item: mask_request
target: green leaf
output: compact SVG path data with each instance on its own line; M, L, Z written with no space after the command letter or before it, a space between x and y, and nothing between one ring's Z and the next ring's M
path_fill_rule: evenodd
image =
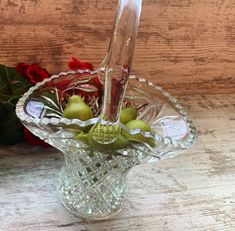
M0 65L0 101L1 103L5 103L11 105L15 105L18 100L27 90L31 85L26 79L17 72L15 68L2 65Z
M0 65L0 122L0 145L11 145L16 143L23 138L23 132L22 125L16 115L15 110L15 106L20 97L26 92L31 85L26 79L17 72L15 68L2 65Z
M16 143L22 139L23 137L23 131L22 129L23 127L16 115L15 112L15 107L8 104L4 104L0 103L0 132L0 145L11 145Z

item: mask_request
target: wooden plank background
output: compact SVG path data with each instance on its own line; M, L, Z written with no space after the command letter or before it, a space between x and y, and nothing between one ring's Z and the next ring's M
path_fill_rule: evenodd
M189 94L228 93L235 92L235 0L143 0L143 10L133 66L133 72L144 76L158 83L173 94ZM67 61L73 56L93 63L98 66L105 54L112 31L112 27L117 4L117 0L7 0L0 0L0 62L12 66L19 62L39 62L53 74L65 69Z

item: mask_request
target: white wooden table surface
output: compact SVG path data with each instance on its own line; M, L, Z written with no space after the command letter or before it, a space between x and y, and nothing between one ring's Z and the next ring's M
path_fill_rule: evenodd
M53 231L65 231L69 230L84 231L119 231L123 230L134 231L161 231L186 231L190 230L211 231L235 231L235 95L218 95L196 96L180 96L180 101L186 106L199 132L199 137L196 145L190 150L175 158L136 167L130 173L128 178L129 188L129 194L128 203L124 210L112 219L88 223L80 220L67 212L58 201L55 189L54 180L62 164L62 154L53 149L47 149L21 144L10 147L0 147L0 231L28 231L32 230Z

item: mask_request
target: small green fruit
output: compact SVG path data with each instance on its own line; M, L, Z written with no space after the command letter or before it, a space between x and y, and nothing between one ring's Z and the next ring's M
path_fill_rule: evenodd
M82 98L78 95L73 95L69 98L67 106L69 103L76 103L83 102Z
M152 147L156 146L155 141L151 138L147 138L142 135L143 134L138 134L132 135L124 131L123 130L123 135L129 140L134 141L147 143ZM145 121L141 120L131 120L133 121L129 121L126 125L129 129L133 130L136 129L140 129L145 132L151 132L151 128Z
M88 144L88 134L83 132L81 132L74 138L79 141L80 141L85 144Z
M126 147L129 143L128 139L127 139L121 134L120 133L117 140L115 140L112 144L108 144L112 147L109 148L116 150L121 149Z
M83 121L89 120L90 119L94 117L93 113L89 106L82 100L80 96L75 95L70 97L66 106L63 112L63 117L70 119L79 119Z
M120 122L124 124L125 124L132 120L135 120L137 116L137 109L133 107L125 107L127 108L122 108L121 112L120 113Z
M122 134L119 134L118 138L112 143L108 144L101 144L95 141L93 137L93 131L94 127L92 127L89 132L88 135L88 142L91 148L92 148L99 151L112 151L124 148L129 144L128 138L127 140Z

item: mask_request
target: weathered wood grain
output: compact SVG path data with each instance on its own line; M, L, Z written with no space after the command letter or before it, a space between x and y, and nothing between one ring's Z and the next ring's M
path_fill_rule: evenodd
M143 10L133 66L133 72L144 76L158 83L171 92L179 94L231 93L235 91L235 0L230 0L143 0ZM50 0L0 0L0 7L0 62L9 65L14 65L19 62L39 62L53 73L66 69L66 63L73 56L89 61L98 66L104 56L107 49L112 30L112 26L118 0L60 0L56 1Z
M0 231L29 231L33 230L52 231L65 231L69 230L84 231L189 231L235 231L235 189L234 185L235 175L235 95L195 95L193 96L181 96L180 100L188 110L199 132L199 138L197 143L192 149L177 157L156 163L139 166L135 168L130 172L128 180L130 188L128 202L125 210L111 220L88 223L72 216L63 208L57 198L54 181L62 163L62 155L53 149L46 149L19 144L15 146L0 149Z

